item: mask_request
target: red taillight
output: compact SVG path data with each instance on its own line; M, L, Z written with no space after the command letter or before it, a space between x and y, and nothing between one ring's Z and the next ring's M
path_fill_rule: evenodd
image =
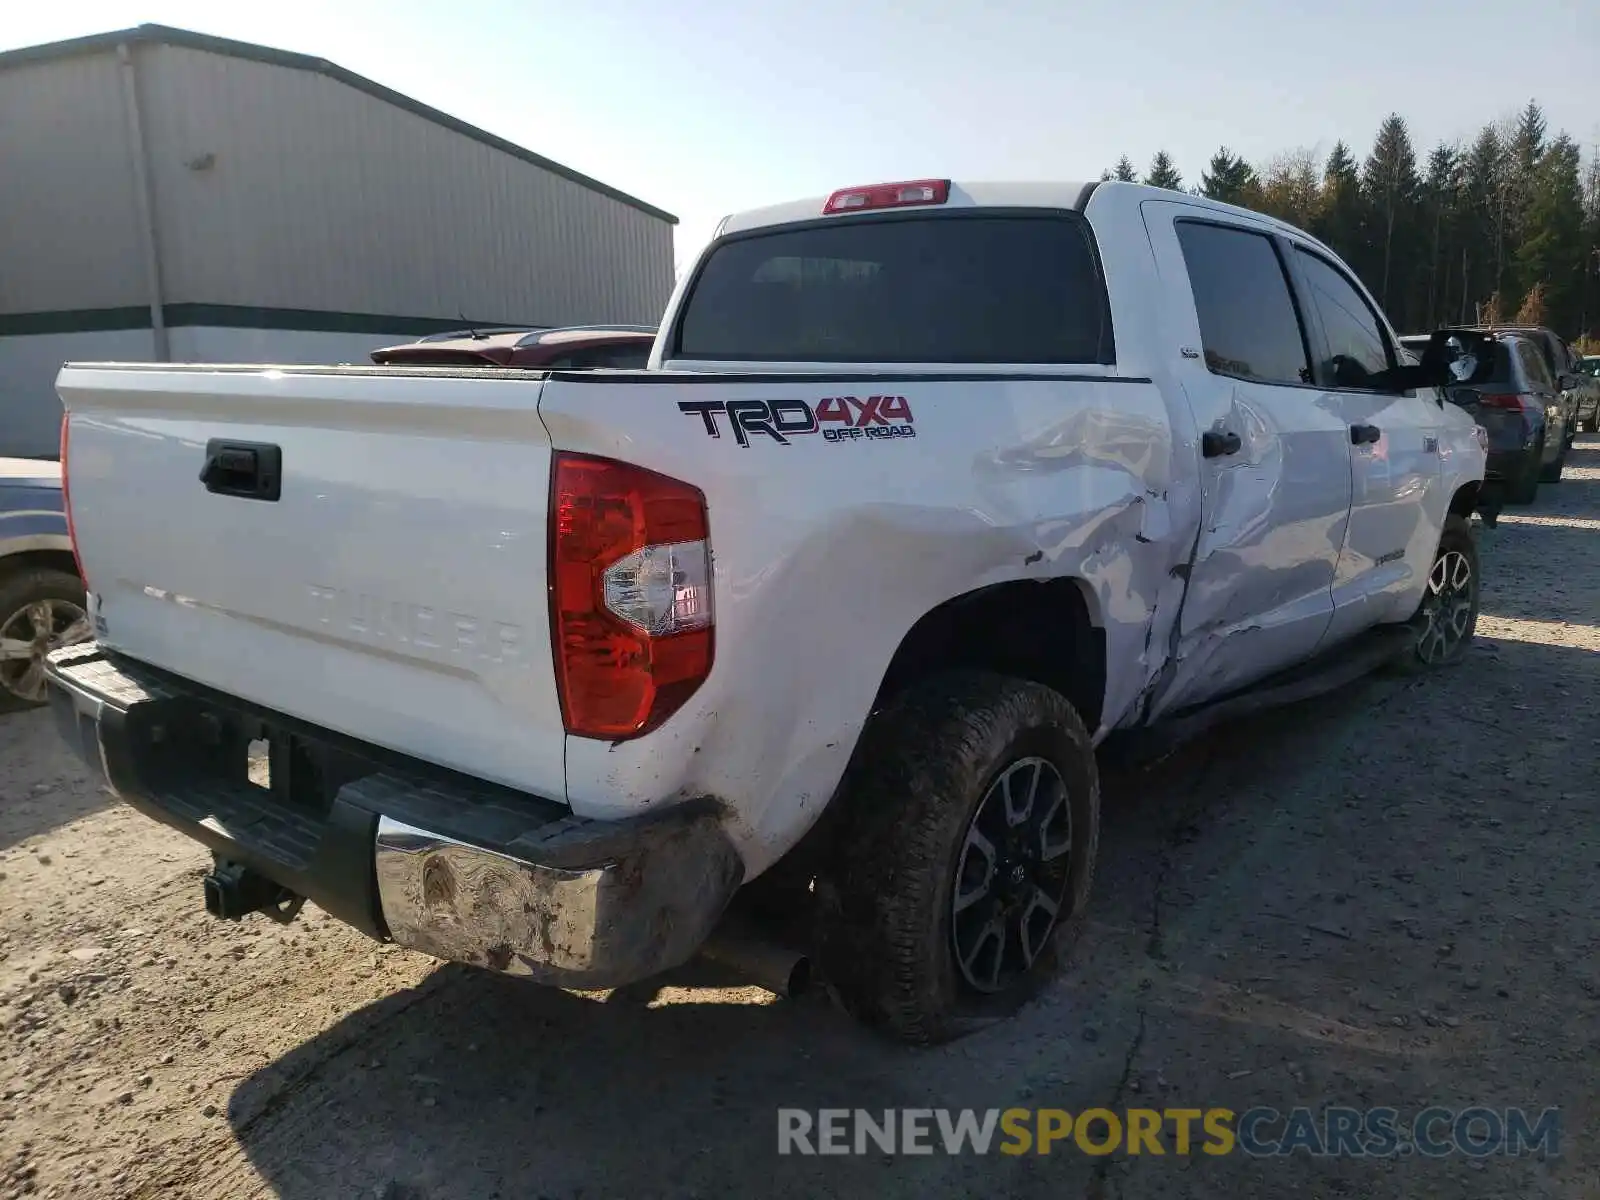
M573 735L613 739L636 737L660 725L689 698L709 674L714 654L708 521L703 493L689 484L622 462L558 452L553 463L551 494L551 615L554 658L565 727Z
M78 573L87 589L89 579L84 571L75 531L71 498L69 463L70 413L64 411L60 428L60 438L59 455L62 482L63 506L71 548Z
M1520 394L1480 393L1476 398L1479 405L1518 411L1528 410L1535 407L1531 399Z
M830 214L921 205L942 204L948 200L950 180L920 180L900 183L891 183L844 189L834 192L824 205L823 214Z

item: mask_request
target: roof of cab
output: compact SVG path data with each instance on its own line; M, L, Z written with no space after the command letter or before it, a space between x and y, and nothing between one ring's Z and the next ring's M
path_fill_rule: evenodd
M948 202L931 208L1014 207L1085 211L1092 197L1097 207L1107 204L1135 206L1149 200L1162 200L1228 215L1240 216L1275 228L1325 249L1329 249L1306 231L1271 216L1190 193L1130 182L1112 181L951 181ZM717 237L774 226L823 219L827 195L822 195L746 211L723 218ZM848 221L868 214L855 213L830 216L828 220Z

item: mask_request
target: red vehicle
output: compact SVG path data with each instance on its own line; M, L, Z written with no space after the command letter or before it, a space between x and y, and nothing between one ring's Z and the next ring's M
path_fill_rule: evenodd
M567 327L538 330L520 329L464 332L430 336L416 342L383 348L370 353L374 362L383 365L483 366L546 369L644 369L656 334L655 327L632 325Z

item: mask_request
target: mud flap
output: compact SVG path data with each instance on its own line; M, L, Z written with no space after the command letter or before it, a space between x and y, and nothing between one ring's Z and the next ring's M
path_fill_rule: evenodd
M1485 526L1489 528L1496 528L1499 513L1504 505L1504 486L1501 480L1485 480L1479 489L1473 510L1480 516Z

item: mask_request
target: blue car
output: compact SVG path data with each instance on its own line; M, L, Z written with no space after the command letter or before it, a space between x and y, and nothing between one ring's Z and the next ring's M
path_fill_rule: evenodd
M84 585L77 571L65 515L59 464L49 461L0 458L0 712L41 705L47 697L42 660L51 649L90 637Z

